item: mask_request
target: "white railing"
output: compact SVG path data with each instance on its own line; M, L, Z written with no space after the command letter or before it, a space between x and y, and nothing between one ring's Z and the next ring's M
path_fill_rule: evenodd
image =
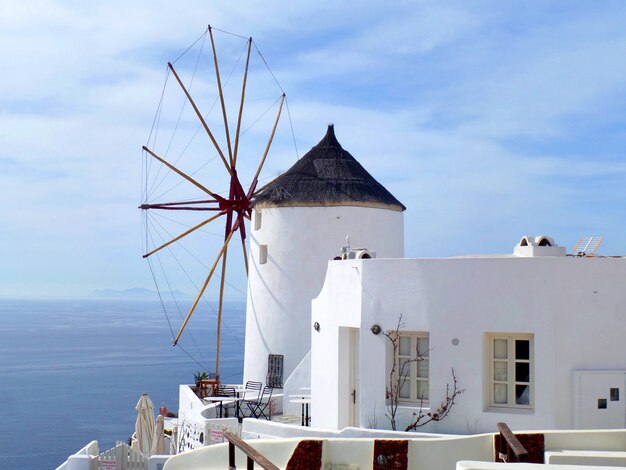
M207 445L220 444L226 442L224 435L227 432L241 438L241 425L237 424L228 425L224 425L217 423L214 424L208 424L207 426L209 438L209 441Z
M229 432L241 437L241 427L236 418L214 419L209 420L203 419L194 420L189 418L179 423L178 433L177 452L180 453L214 444L225 442L223 436L223 432Z

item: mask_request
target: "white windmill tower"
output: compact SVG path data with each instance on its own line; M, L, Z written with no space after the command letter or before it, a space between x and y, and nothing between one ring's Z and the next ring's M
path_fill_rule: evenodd
M266 381L269 354L284 355L283 376L286 380L311 349L311 300L317 296L323 283L328 261L336 257L349 235L352 247L363 247L375 252L377 257L394 258L403 257L403 205L362 167L350 153L343 149L335 137L333 125L329 125L325 137L295 164L256 195L251 224L247 305L244 380Z

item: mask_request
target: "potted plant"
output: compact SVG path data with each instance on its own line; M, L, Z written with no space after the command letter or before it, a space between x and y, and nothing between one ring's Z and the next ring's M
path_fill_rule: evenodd
M195 387L195 389L196 395L202 398L202 381L204 380L208 380L209 376L206 372L197 371L194 375Z

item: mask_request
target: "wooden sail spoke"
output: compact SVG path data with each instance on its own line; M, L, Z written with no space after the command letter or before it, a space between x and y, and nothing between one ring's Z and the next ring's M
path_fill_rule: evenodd
M277 116L269 139L262 158L258 168L253 179L253 182L251 187L256 186L256 182L264 164L270 148L274 137L275 133L280 117L285 98L285 94L283 94L281 100Z
M217 330L216 337L217 335L216 356L216 374L219 378L220 353L221 347L221 323L223 310L223 306L224 290L226 273L227 249L226 249L222 258L222 265L219 296L218 313Z
M209 136L221 159L229 174L231 174L231 169L224 155L215 138L209 128L203 116L198 109L196 105L171 63L168 63L168 66L172 72L188 99L206 131Z
M210 271L199 292L185 319L178 332L173 342L174 347L177 344L190 318L195 310L198 303L202 297L209 283L220 260L226 251L229 243L235 231L233 228L230 232L218 254L216 259L212 266Z
M198 206L193 205L187 206L175 204L160 204L143 204L138 207L145 210L150 209L168 210L181 211L219 211L223 210L219 205L214 207Z
M244 263L245 263L246 275L248 275L249 270L248 263L248 259L247 250L244 237L241 240L243 253Z
M216 75L220 101L222 110L225 131L230 164L231 168L234 167L233 152L232 152L230 136L225 104L224 100L223 91L219 69L218 65L217 54L216 50L211 26L208 28L212 46Z
M257 189L256 188L258 181L253 181L251 185L248 193L250 198L254 198L255 197L262 191L267 187L275 182L280 176L278 176L262 186L261 188Z
M233 188L233 194L238 196L241 199L248 199L246 193L237 177L236 177L231 180ZM235 177L236 175L236 170L232 170L235 172Z
M239 214L233 226L232 227L232 231L234 232L240 229L240 227L244 222L241 216L241 214Z
M138 207L143 209L178 206L206 204L213 204L218 203L222 201L226 201L226 199L219 196L217 196L221 199L214 199L194 200L182 201L162 203L148 204L143 204Z
M239 228L241 241L244 260L246 272L246 276L248 273L248 266L247 251L245 242L246 238L246 234L245 223L242 222ZM246 217L246 215L244 212L243 216ZM243 214L240 214L240 218L241 216Z
M214 193L200 183L177 168L173 165L168 162L157 155L151 150L145 146L142 146L143 150L159 161L165 165L173 171L200 189L210 195L218 201L221 197Z
M239 226L239 228L241 236L242 241L245 241L246 237L246 233L245 224L243 218L245 218L246 214L242 212L243 213L239 213L238 217L241 222Z
M166 247L179 240L190 234L196 230L204 226L222 216L226 212L222 212L206 220L187 230L166 243L151 251L143 255L143 258L146 258Z
M248 73L250 56L252 43L252 38L249 38L248 43L248 47L246 63L243 81L241 97L238 119L235 138L233 160L233 166L236 166L241 126L243 110L245 98L245 94L247 82L247 77Z

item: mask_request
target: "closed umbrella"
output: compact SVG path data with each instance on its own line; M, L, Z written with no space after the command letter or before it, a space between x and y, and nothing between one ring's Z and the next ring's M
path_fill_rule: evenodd
M150 451L151 455L164 455L164 419L162 415L158 415L157 418L153 436L152 443Z
M136 406L137 413L137 418L135 428L135 436L142 453L147 454L150 452L155 426L153 407L153 404L147 394L143 394L140 398Z
M175 456L178 452L178 427L176 424L172 430L172 432L170 446L170 454Z

